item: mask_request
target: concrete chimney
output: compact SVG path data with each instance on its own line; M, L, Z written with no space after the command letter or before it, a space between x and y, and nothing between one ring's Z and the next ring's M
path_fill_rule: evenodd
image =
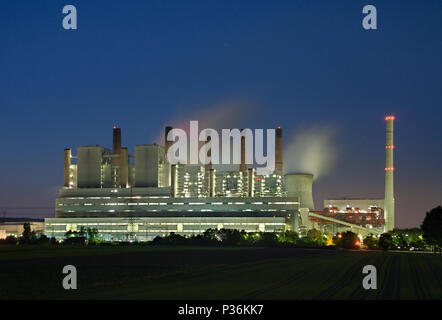
M207 186L209 193L209 197L214 197L215 195L215 169L214 171L212 164L212 163L211 159L209 163L205 165L205 169L204 171L207 178L205 185ZM211 158L211 152L212 148L210 148L207 152L207 157ZM206 140L208 144L211 140L211 138L209 135Z
M113 142L112 155L113 153L112 161L112 165L114 169L114 175L115 173L114 182L114 187L120 187L121 185L120 180L120 168L121 158L120 160L121 154L121 128L114 126L113 129Z
M386 232L394 229L395 225L395 215L394 208L395 210L394 199L394 164L393 160L394 144L393 138L394 132L394 124L395 116L385 116L386 126L386 154L385 177L385 202L384 207L385 229Z
M64 149L64 184L63 182L64 187L70 187L70 175L71 159L72 151L69 147L68 149Z
M241 135L241 161L239 170L245 172L243 171L247 171L248 167L245 160L246 155L245 144L245 136ZM244 129L241 129L241 133L243 130Z
M212 146L207 152L207 157L211 159L210 160L209 163L205 165L205 171L208 172L212 169L212 163L211 156ZM210 143L211 140L211 136L208 136L206 142L209 143Z
M314 205L312 192L313 174L288 174L284 176L285 181L285 185L288 197L298 197L300 202L300 208L307 208L311 211L315 210L314 209Z
M248 171L248 180L247 178L248 184L248 197L254 197L254 179L255 177L254 168L249 168Z
M282 174L283 170L283 159L282 140L282 129L281 127L277 127L276 131L275 150L275 172Z

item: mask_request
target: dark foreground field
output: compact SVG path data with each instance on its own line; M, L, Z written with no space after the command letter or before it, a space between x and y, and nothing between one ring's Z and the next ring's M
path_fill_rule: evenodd
M203 248L133 247L66 247L0 246L0 299L7 299L442 299L442 259L441 255L402 253L358 252L288 248ZM378 290L367 291L362 288L362 268L369 264L376 265L378 272ZM62 267L69 264L76 266L78 274L78 290L63 290L62 285Z

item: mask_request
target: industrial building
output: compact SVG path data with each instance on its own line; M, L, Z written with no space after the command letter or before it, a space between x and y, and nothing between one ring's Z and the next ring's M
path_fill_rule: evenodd
M254 232L272 232L298 229L299 196L287 196L283 189L282 164L282 128L276 129L276 170L271 174L261 176L255 175L255 170L242 162L235 171L217 171L209 165L168 164L166 150L171 144L166 140L164 146L155 144L147 145L135 145L135 154L129 154L128 149L121 146L121 128L113 127L113 146L111 150L101 146L82 146L77 148L77 156L73 155L71 149L64 149L64 185L59 192L59 197L56 201L56 217L45 219L47 235L62 238L68 230L76 231L82 228L96 228L101 238L106 240L125 241L130 240L144 241L173 232L188 235L201 233L210 228L214 229L229 228ZM241 149L244 154L245 144L242 140ZM172 127L167 127L165 131L166 136Z
M173 232L184 235L195 235L209 229L231 228L251 232L274 232L288 230L303 232L311 228L317 228L332 232L350 229L362 234L374 233L379 234L394 227L393 171L393 117L387 117L386 180L385 199L325 200L323 211L315 211L312 191L313 175L307 173L283 174L282 128L277 127L275 138L275 169L273 173L258 176L253 168L244 162L245 147L244 136L241 141L241 161L236 170L215 170L210 163L205 165L169 164L166 155L171 142L166 140L164 144L136 145L132 155L122 144L121 128L113 127L113 150L100 146L79 146L75 156L70 149L64 149L64 185L59 191L59 197L56 201L55 218L45 218L45 234L62 239L68 230L76 231L82 228L96 228L101 239L116 241L145 241ZM166 126L165 137L172 128Z
M394 133L394 116L385 116L386 126L386 141L385 148L386 152L385 177L385 195L383 199L356 199L352 198L330 199L324 201L324 209L322 215L331 217L354 224L356 223L369 229L389 231L393 230L395 225L394 198L394 163L393 159L394 143L393 137ZM319 222L319 220L314 221Z
M0 222L0 239L4 239L9 236L17 237L21 236L24 230L24 223L29 223L30 225L31 231L34 231L38 235L43 234L45 230L45 225L43 221L38 221L31 219L27 219L13 220L7 219L9 220Z

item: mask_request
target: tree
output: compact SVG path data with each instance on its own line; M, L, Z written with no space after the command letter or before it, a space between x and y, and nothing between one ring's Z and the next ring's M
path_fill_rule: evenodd
M217 237L217 231L218 230L209 228L210 229L205 230L203 234L203 239L208 242L218 241L221 240L221 239Z
M442 206L437 206L439 207L434 208L429 212L426 213L426 216L421 226L423 233L423 237L427 244L435 246L441 249L442 245Z
M394 229L391 233L392 235L393 247L400 249L408 249L413 248L413 250L425 248L425 243L422 236L422 230L417 228L410 228L408 229Z
M365 237L363 241L364 245L369 249L377 249L378 247L378 239L376 237L372 235L369 235Z
M297 232L293 231L286 231L278 234L278 239L280 243L285 243L296 244L296 242L299 238L299 236Z
M391 234L389 233L383 233L380 237L378 243L379 248L380 248L385 251L389 250L393 245L393 239Z
M260 239L258 243L261 245L267 246L271 246L276 244L278 243L278 239L276 234L272 232L264 232L260 233Z
M165 239L165 244L172 245L181 245L185 244L187 239L185 237L178 234L176 234L173 232L172 232L166 236Z
M39 245L48 244L50 243L50 240L46 235L42 234L44 235L40 235L40 237L35 240L35 243Z
M87 233L87 237L89 241L93 241L97 240L98 233L98 229L96 228L87 228L86 233Z
M4 239L0 239L0 244L17 244L17 238L13 236L8 236Z
M85 237L85 236L87 232L87 230L82 226L81 226L79 231L77 231L77 236L80 237Z
M84 245L86 241L86 238L82 237L74 236L75 237L70 237L65 240L64 240L63 244L68 245Z
M74 231L70 230L69 230L65 233L65 237L66 239L71 237L74 236Z
M342 232L341 237L340 246L346 249L356 249L360 248L360 240L357 234L353 232L349 231L347 231L343 233Z
M23 226L24 230L20 239L20 243L25 244L29 244L35 241L36 236L34 231L31 231L31 227L30 223L26 222Z
M238 245L243 243L244 238L243 234L239 231L235 229L221 229L217 232L221 240L223 245L233 246Z
M327 246L331 246L334 245L333 236L331 233L327 232L326 233L325 231L324 236L326 239L326 244Z
M327 239L321 231L316 229L309 229L307 233L307 241L312 244L314 244L318 246L325 246L327 243Z

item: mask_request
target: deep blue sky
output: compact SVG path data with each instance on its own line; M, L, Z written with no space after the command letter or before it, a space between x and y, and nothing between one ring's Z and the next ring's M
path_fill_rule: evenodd
M334 1L301 0L281 1L209 1L66 1L5 1L0 2L0 206L8 216L53 216L54 201L62 181L63 148L92 144L111 146L112 125L116 123L123 128L123 143L133 150L133 145L153 142L164 125L180 114L189 114L215 106L245 104L252 107L248 121L243 120L242 125L253 128L282 126L288 132L302 126L332 126L338 129L339 156L337 165L331 174L318 180L314 185L317 205L325 198L349 196L360 197L382 197L384 188L384 115L396 115L396 220L399 227L419 226L427 210L441 204L442 186L441 152L442 80L442 0L387 1L358 0ZM378 9L378 31L362 30L362 6L373 3ZM62 30L62 7L73 3L78 9L78 31Z

